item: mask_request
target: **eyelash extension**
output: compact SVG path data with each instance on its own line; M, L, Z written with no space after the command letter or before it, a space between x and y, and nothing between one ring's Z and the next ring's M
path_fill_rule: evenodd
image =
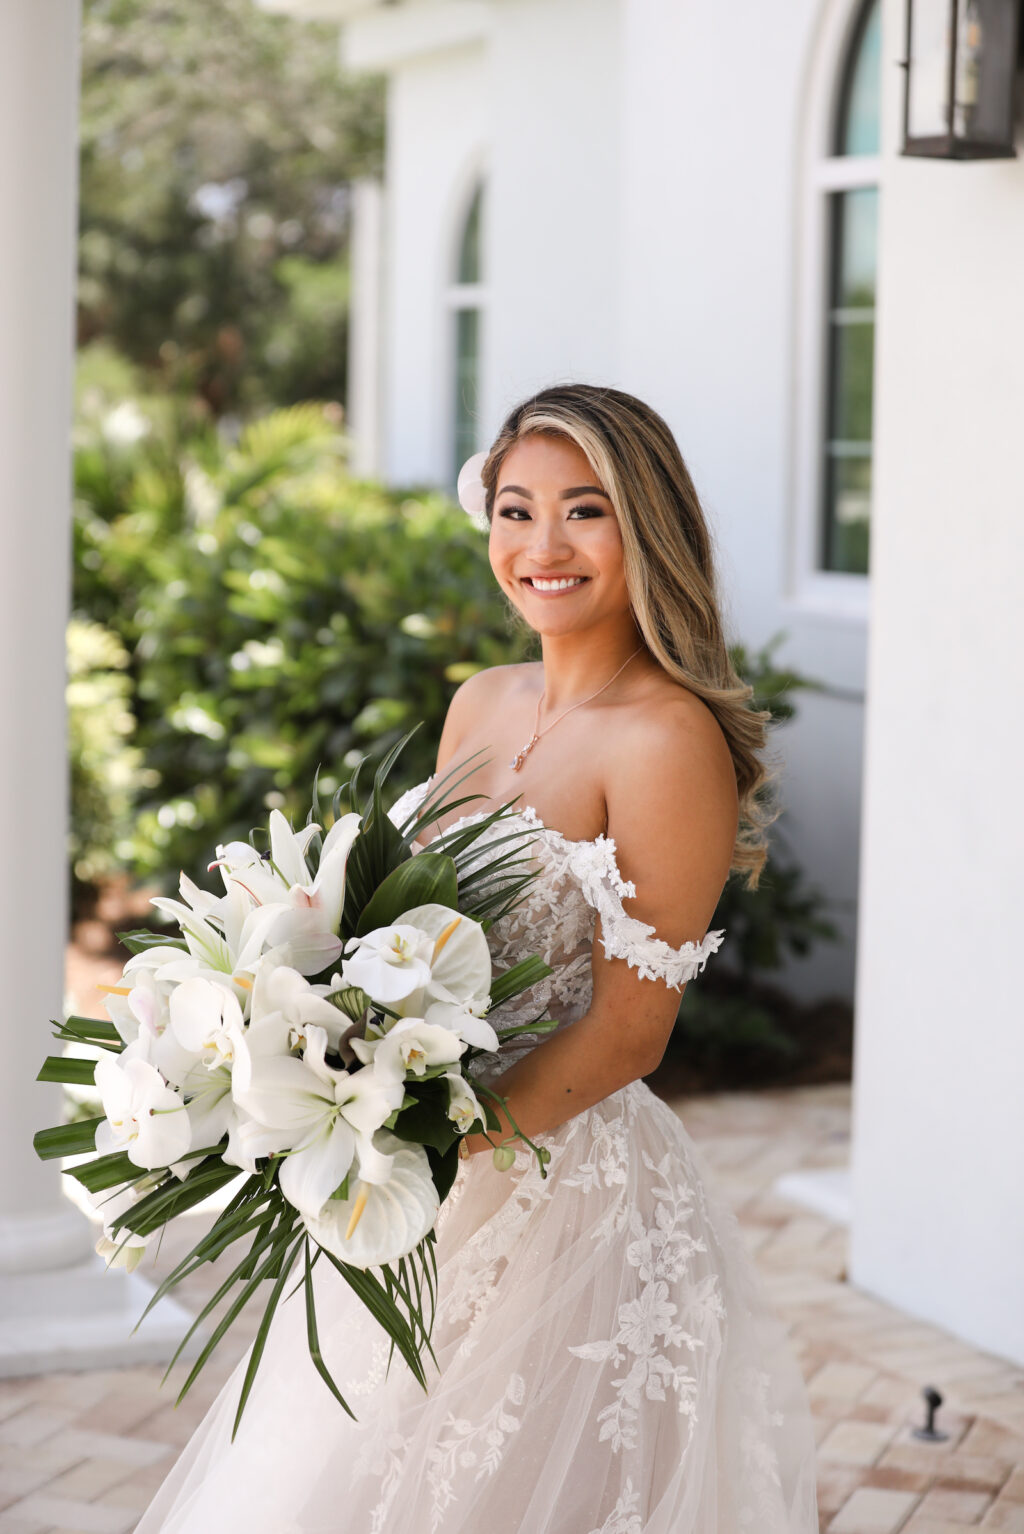
M592 505L581 505L570 508L570 512L582 512L587 514L587 519L594 517L602 517L606 514L603 508ZM529 515L527 508L519 506L506 506L501 509L498 516L511 518L511 513L520 512Z

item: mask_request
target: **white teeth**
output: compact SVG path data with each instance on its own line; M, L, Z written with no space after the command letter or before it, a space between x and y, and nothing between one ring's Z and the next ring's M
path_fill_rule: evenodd
M530 580L534 588L541 591L548 591L569 589L583 583L583 577L578 577L554 579L546 579L535 577Z

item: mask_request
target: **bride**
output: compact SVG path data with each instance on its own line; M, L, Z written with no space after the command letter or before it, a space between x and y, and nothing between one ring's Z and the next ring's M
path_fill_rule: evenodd
M341 1278L324 1263L315 1269L322 1352L358 1421L332 1401L308 1358L302 1295L281 1305L235 1442L230 1434L245 1358L225 1385L140 1522L138 1534L631 1534L812 1534L817 1528L813 1433L805 1389L780 1321L770 1312L734 1216L714 1192L683 1123L643 1083L665 1051L682 991L723 941L707 928L731 868L755 883L765 857L764 714L753 712L725 648L708 529L690 477L666 423L641 401L616 390L577 385L546 389L512 410L489 452L470 461L459 480L462 503L488 524L491 567L505 597L542 640L542 662L481 671L455 693L439 745L437 772L477 755L478 815L518 795L515 817L540 871L523 904L487 935L499 967L539 952L553 973L501 1011L499 1027L545 1014L560 1021L550 1036L522 1035L479 1073L506 1098L520 1129L551 1152L545 1178L532 1151L520 1145L510 1171L496 1169L487 1136L472 1136L436 1228L440 1298L432 1338L439 1367L423 1392ZM391 812L401 822L421 803L432 779L405 795Z

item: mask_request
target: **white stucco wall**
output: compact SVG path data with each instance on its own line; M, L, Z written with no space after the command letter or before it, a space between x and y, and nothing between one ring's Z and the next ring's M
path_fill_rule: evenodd
M1024 159L948 165L893 156L883 217L879 338L877 496L864 803L865 826L855 1068L852 1275L854 1282L1024 1364L1024 1114L1021 1103L1024 1057L1019 955L1024 838L1016 808L1015 774L1024 755L1024 721L1016 686L1024 633L1024 486L1019 455L1024 433ZM886 103L889 146L896 142L900 82L893 73ZM887 0L887 23L898 30L902 0ZM1024 131L1018 122L1017 148L1024 156Z
M350 59L389 69L383 467L392 482L447 481L452 427L452 324L443 300L457 218L478 168L488 169L485 245L487 299L481 410L483 441L517 398L546 383L571 379L610 383L649 398L674 428L718 534L730 632L752 645L785 628L790 636L782 658L833 689L827 696L801 698L798 722L778 734L789 848L832 899L844 940L788 967L785 982L803 996L853 992L866 619L804 602L793 575L797 378L802 350L800 296L806 144L824 125L808 119L808 99L828 93L853 0L798 0L781 10L733 0L728 28L716 9L681 0L505 0L487 7L421 1L399 8L376 8L346 27ZM433 11L446 27L486 14L475 41L421 52Z

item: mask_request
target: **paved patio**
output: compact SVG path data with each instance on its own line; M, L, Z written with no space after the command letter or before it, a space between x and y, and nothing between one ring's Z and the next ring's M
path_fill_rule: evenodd
M774 1178L798 1167L836 1166L847 1158L850 1089L840 1085L758 1094L731 1094L686 1100L675 1104L736 1210L775 1304L788 1326L809 1386L819 1442L819 1497L822 1534L959 1534L970 1527L1024 1533L1024 1371L986 1355L849 1287L845 1281L846 1231L773 1195ZM147 1367L0 1381L0 1534L128 1534L252 1334L228 1338L179 1409L172 1402L186 1370L179 1364L161 1390L159 1368ZM910 1430L923 1416L921 1388L935 1385L945 1396L936 1424L949 1438L941 1444L923 1444ZM184 1235L163 1243L161 1270L196 1237L198 1216ZM216 1274L208 1269L185 1288L186 1302L211 1292Z

